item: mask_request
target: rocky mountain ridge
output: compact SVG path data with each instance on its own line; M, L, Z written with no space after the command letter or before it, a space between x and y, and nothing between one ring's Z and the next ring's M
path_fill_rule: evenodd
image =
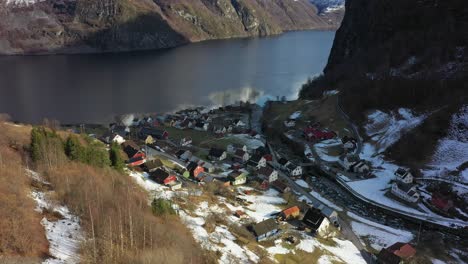
M319 14L318 9L307 0L189 0L18 0L3 0L0 4L0 54L80 53L85 52L100 52L154 49L173 47L187 43L213 39L217 39L272 35L294 30L329 29L336 29L341 21L343 11L337 13Z

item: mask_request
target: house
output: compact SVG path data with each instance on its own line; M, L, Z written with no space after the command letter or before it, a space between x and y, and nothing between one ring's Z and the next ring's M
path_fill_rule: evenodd
M216 134L226 134L227 132L227 128L224 126L216 126L213 128L213 132Z
M155 139L150 135L148 135L145 140L144 139L146 145L150 145L155 143Z
M130 159L143 156L145 154L141 151L140 146L139 146L133 141L130 140L125 142L122 145L123 150L127 155L129 159Z
M278 225L274 219L269 218L269 219L263 221L253 225L252 230L254 234L257 241L262 241L267 239L279 233L279 229Z
M193 177L193 173L196 168L198 167L198 163L193 161L191 161L187 164L186 168L189 173L189 175Z
M433 193L431 200L431 204L438 209L444 212L448 212L452 207L453 209L453 201L449 199L444 197L441 195L437 193Z
M280 212L279 216L278 218L283 221L289 220L292 219L299 217L300 213L300 209L298 206L295 206L288 208Z
M230 186L232 182L231 181L229 178L221 177L217 178L213 178L215 179L212 181L220 183L222 186L226 187Z
M266 158L258 154L255 154L251 156L248 162L248 166L254 167L258 169L262 167L266 167L267 166L267 162Z
M139 132L138 135L141 140L146 140L148 136L150 136L154 139L163 140L167 139L169 135L167 131L159 129L152 127L142 127Z
M254 150L254 154L259 154L257 155L263 156L269 154L269 153L268 149L264 146L260 146L258 147Z
M235 159L241 161L239 162L243 162L243 163L248 161L250 157L250 155L246 152L240 149L237 149L235 153L234 152L234 157Z
M257 171L257 175L261 178L268 180L269 183L276 181L278 178L278 171L275 170L269 167L262 167L258 170Z
M126 126L114 125L112 126L111 127L111 133L119 135L123 138L126 138L130 132L130 128Z
M244 127L246 126L246 122L245 124L242 120L239 119L236 119L233 121L233 125L237 127Z
M409 170L406 170L402 168L399 168L395 171L394 175L395 175L397 180L401 182L406 184L410 184L414 182L413 181L414 177L413 176Z
M343 147L346 153L349 153L354 151L357 147L357 140L354 138L346 136L345 136L341 139L343 146Z
M326 222L324 220L325 218L319 209L315 208L309 208L303 218L302 221L313 233L319 231L317 230L323 229L322 224L326 225Z
M392 186L391 193L398 197L399 198L411 203L415 203L419 201L420 196L416 189L416 186L415 186L411 184L406 184L398 182L399 183L393 183Z
M124 137L116 133L107 133L100 138L101 140L102 141L107 144L112 144L110 143L115 142L120 145L124 143L125 141Z
M370 169L370 168L367 162L363 160L361 160L357 162L350 166L349 170L352 172L357 173L362 173L366 174L369 173Z
M215 170L216 169L214 165L208 162L201 160L198 163L198 165L204 168L206 172L213 173Z
M177 181L177 177L175 175L171 175L167 172L159 168L149 174L149 178L154 181L160 184L168 185L172 183L173 182Z
M382 264L398 264L403 263L401 258L384 248L378 253L377 258L377 263Z
M176 155L179 159L183 161L186 161L191 160L189 159L193 156L192 153L188 150L178 150L176 153Z
M338 160L338 162L345 170L350 171L351 167L355 164L359 162L361 160L359 156L360 155L351 154L347 154L349 155L341 155Z
M296 165L292 163L288 163L286 167L286 171L288 171L290 177L298 177L302 176L303 172L303 170L301 166Z
M227 147L227 152L230 153L235 153L236 150L240 149L245 152L248 152L248 149L246 145L244 145L235 143L233 144L229 144Z
M149 172L149 173L154 171L159 168L163 167L163 165L160 159L156 159L149 161L144 164L143 167L144 171Z
M317 128L309 126L303 130L303 134L305 138L309 141L325 140L334 138L337 136L335 132L331 131L323 130L321 130Z
M286 193L290 192L291 189L283 182L279 180L277 180L273 182L272 181L271 185L274 189L281 193Z
M247 179L247 172L239 171L233 171L235 172L231 172L228 176L228 178L231 183L231 185L241 185L246 183Z
M126 162L128 166L135 167L143 165L146 161L146 157L144 155L142 156L137 156L132 158L127 161Z
M198 165L193 171L193 177L196 178L200 178L199 176L206 171L205 170L202 166L200 166Z
M188 146L192 144L193 143L192 138L186 137L187 138L182 138L180 142L180 145L183 146Z
M284 121L284 126L288 128L290 128L295 127L296 123L297 122L293 119L288 119Z
M212 160L221 161L227 158L227 154L224 150L215 148L211 148L209 152L208 157Z
M414 247L407 243L404 243L398 242L385 249L387 249L390 252L399 257L403 259L408 259L412 257L416 254L416 251Z

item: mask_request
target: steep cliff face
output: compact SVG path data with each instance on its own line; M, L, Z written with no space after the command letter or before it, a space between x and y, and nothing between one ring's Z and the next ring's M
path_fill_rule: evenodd
M457 67L466 67L466 48L468 40L468 2L461 0L448 0L444 1L434 0L415 1L393 0L368 1L363 0L349 0L346 4L346 13L342 27L338 30L328 64L325 70L325 74L345 74L347 68L359 66L359 71L381 74L389 73L393 69L405 68L406 75L422 70L415 67L424 65L424 72L432 74L437 72L444 74L442 67L451 62L460 62Z
M0 5L0 54L91 52L154 49L172 47L186 43L211 39L270 35L292 30L321 29L335 29L340 18L325 18L318 14L317 8L307 0L147 0L1 0Z

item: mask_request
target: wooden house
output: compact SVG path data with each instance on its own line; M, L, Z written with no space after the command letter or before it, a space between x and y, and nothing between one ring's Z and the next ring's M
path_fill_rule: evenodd
M253 225L252 228L253 234L254 234L257 241L263 241L279 233L279 229L278 225L274 219L269 218L269 219L263 221Z

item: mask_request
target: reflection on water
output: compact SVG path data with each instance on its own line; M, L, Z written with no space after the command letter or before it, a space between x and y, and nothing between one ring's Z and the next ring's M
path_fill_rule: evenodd
M309 77L321 72L325 65L333 40L334 32L305 31L289 33L276 37L215 41L193 44L169 50L115 54L50 56L0 57L0 112L9 113L14 119L24 122L39 122L45 117L57 119L63 122L93 122L108 121L113 115L127 113L137 113L170 111L184 106L197 105L220 105L242 100L259 101L280 96L295 97L300 86Z

